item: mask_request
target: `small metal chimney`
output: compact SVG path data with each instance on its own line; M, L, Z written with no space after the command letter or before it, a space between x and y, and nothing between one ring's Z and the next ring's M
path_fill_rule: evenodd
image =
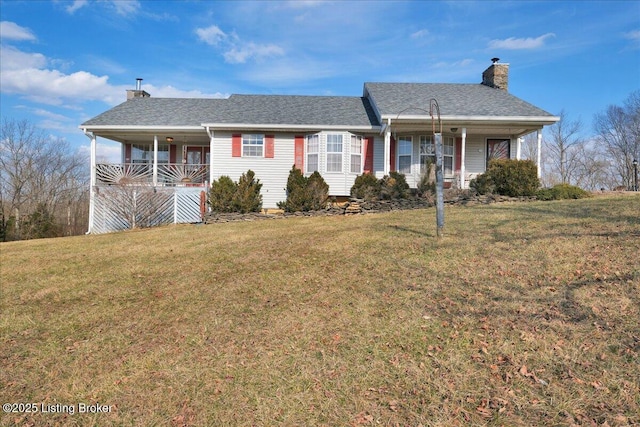
M141 89L141 83L143 79L141 78L136 78L136 91L140 91Z

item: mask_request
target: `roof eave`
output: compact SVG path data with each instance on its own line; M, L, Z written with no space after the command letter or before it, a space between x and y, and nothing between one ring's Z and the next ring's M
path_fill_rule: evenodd
M549 125L553 124L559 121L561 117L555 116L480 116L474 115L466 116L452 115L450 116L441 116L440 120L444 122L451 123L493 124L497 125L506 124L512 124ZM400 117L397 115L387 115L381 116L381 121L386 121L390 118L393 124L394 120L396 123L401 122L429 121L433 118L428 115L404 115Z
M203 123L201 127L217 130L254 130L305 131L341 130L349 130L366 132L367 131L376 132L380 130L381 126L367 125L333 125L311 124L268 124L226 123Z

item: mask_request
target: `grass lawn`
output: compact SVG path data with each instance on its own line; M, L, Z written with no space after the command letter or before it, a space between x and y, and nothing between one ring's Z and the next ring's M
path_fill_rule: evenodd
M610 196L571 201L514 203L446 208L445 238L436 241L435 209L340 217L307 218L207 225L182 225L113 234L5 243L1 244L0 343L0 402L30 404L11 407L19 412L0 413L0 425L157 426L449 426L464 425L623 426L640 424L640 196Z

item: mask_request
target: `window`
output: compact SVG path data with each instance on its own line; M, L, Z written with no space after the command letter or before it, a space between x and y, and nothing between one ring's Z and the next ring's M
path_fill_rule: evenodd
M327 134L327 172L342 172L343 140L343 134Z
M242 157L263 157L264 140L263 135L253 134L246 134L242 136Z
M429 162L435 167L436 162L435 149L435 144L434 144L431 136L420 136L420 169L421 173L427 173L428 169L427 166ZM443 172L445 177L452 177L453 175L454 137L443 137Z
M453 177L453 167L454 145L454 137L443 137L443 172L445 177Z
M406 175L411 173L412 153L412 137L408 136L400 136L398 143L398 171L401 173Z
M131 155L131 163L141 163L152 164L154 155L153 149L153 145L148 145L132 144ZM166 144L158 144L158 163L160 164L169 162L169 146Z
M306 143L306 173L312 173L319 170L319 137L316 133L316 135L307 135L305 143Z
M362 154L363 140L362 136L351 135L351 148L350 152L351 160L350 172L353 173L360 174L362 171Z
M435 147L432 140L431 136L420 136L419 148L420 156L420 173L425 175L428 171L428 164L435 165L436 160L435 157Z

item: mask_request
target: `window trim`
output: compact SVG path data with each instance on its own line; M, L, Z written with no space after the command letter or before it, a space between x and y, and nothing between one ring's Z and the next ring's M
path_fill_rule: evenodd
M333 174L344 173L344 153L345 149L344 138L344 133L334 133L327 133L325 137L325 151L326 149L325 167L326 173ZM329 157L338 155L340 156L340 160L339 164L340 168L339 170L329 170ZM337 143L338 142L329 142L330 137L339 137L340 143L340 151L329 151L329 145Z
M311 174L314 172L320 172L320 135L318 134L305 135L304 149L305 147L304 154L305 158L304 167L304 172L307 174ZM316 160L315 159L315 164L316 168L312 171L310 168L311 163L309 159L309 155L314 155ZM315 151L310 151L309 146L310 141L315 143Z
M443 174L444 178L455 178L455 137L443 136ZM422 158L427 157L432 158L435 167L435 142L431 135L419 135L419 150L420 174L427 173L423 165ZM451 166L450 173L446 173L445 158L451 159ZM428 143L426 145L431 147L430 152L428 148L426 152L432 154L422 154L423 141ZM446 147L451 146L451 154L446 154ZM450 144L446 145L448 141Z
M397 161L396 170L400 173L407 175L411 175L413 168L413 135L404 135L402 136L398 136L397 143L397 149L396 147L397 154L397 158L396 163ZM400 167L401 157L409 157L409 172L403 172ZM410 150L409 154L401 154L401 147L403 142L408 142L409 144Z
M363 156L364 144L365 138L361 135L351 134L350 148L349 153L350 164L349 169L349 173L359 175L363 173ZM354 161L354 157L359 157L359 166L357 171L353 170ZM359 143L360 148L359 152L354 152L354 142Z
M265 134L242 134L241 145L241 157L254 158L265 158ZM254 148L259 147L261 151L260 155L247 154L245 150L247 148ZM252 144L251 142L253 138L260 139L260 144Z

